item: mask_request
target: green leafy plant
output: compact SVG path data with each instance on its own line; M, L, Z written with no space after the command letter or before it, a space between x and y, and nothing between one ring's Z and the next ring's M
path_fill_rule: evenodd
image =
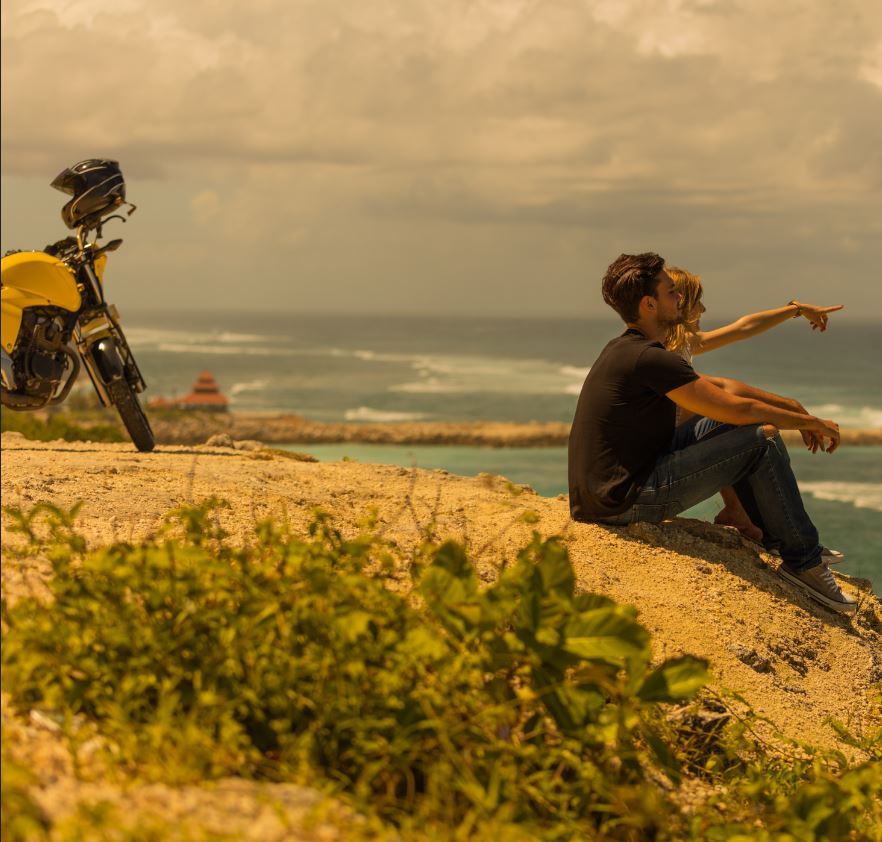
M7 509L10 526L53 563L48 603L25 597L4 608L3 683L18 709L45 708L67 720L78 717L94 727L109 747L109 761L139 776L180 783L231 774L274 780L298 780L339 792L408 835L445 838L454 827L462 838L491 832L503 838L711 838L710 833L747 833L760 819L782 839L813 839L825 832L848 834L872 826L878 764L833 767L825 757L803 767L801 779L752 750L742 732L703 734L673 724L666 711L687 708L707 680L706 663L686 655L652 666L649 635L632 609L601 595L578 593L567 551L556 541L535 537L495 583L483 589L461 545L426 542L411 570L415 587L407 594L393 589L393 560L383 543L368 536L346 540L320 512L303 538L268 520L258 524L253 545L233 548L218 520L220 500L172 511L160 536L137 546L121 543L88 552L73 526L75 514L44 504L26 513ZM684 775L701 776L725 788L733 804L685 819L671 795Z
M17 842L27 840L48 840L49 820L31 796L29 790L36 782L35 776L25 766L11 758L5 743L2 752L2 769L0 769L0 838L5 842Z

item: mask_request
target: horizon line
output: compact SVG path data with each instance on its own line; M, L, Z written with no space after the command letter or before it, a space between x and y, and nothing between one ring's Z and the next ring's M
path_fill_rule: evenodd
M569 313L487 312L467 312L448 310L343 310L327 308L287 309L225 307L185 306L165 307L153 305L141 306L129 303L122 305L129 314L148 313L165 314L180 313L184 315L204 314L208 315L296 317L375 318L454 318L465 319L559 321L574 321L587 320L623 323L616 314L602 312L578 314ZM875 316L842 314L836 316L836 323L844 320L850 323L882 324L882 314ZM723 313L719 318L709 319L714 323L737 319L745 313L735 315Z

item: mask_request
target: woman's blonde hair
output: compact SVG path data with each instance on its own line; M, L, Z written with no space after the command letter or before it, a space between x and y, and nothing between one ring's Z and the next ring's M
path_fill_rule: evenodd
M681 311L683 315L683 323L672 327L669 331L664 344L667 349L673 351L689 350L692 340L698 329L701 312L699 306L701 302L703 290L700 276L695 275L683 269L675 267L666 267L667 272L673 280L676 292L683 296Z

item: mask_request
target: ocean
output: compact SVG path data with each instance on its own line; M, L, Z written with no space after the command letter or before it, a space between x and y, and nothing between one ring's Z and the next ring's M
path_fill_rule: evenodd
M616 320L507 318L404 317L207 313L124 312L126 332L149 387L145 397L184 395L200 370L210 370L236 411L292 412L319 421L369 422L435 420L570 421L585 374L602 347L622 329ZM725 375L798 399L813 413L836 420L843 427L882 427L882 382L877 361L882 358L882 325L833 319L825 335L810 331L806 322L791 321L761 336L696 358L697 371ZM830 456L792 449L794 469L824 543L846 553L843 571L871 579L878 593L882 588L882 447L844 447ZM566 491L566 448L514 449L349 445L301 445L320 459L356 458L360 461L442 468L469 476L486 470L534 487L540 494L553 496ZM720 507L717 497L685 514L710 519Z

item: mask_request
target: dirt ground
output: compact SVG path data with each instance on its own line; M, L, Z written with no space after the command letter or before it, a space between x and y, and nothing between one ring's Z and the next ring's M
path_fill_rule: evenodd
M565 498L541 498L533 490L489 474L467 479L449 473L345 462L329 463L301 461L254 444L235 447L161 446L152 454L137 454L130 445L27 441L18 434L2 435L2 494L4 506L27 507L45 499L66 508L84 499L79 526L91 545L138 539L155 532L170 508L216 495L231 503L219 519L237 542L249 541L256 520L271 515L305 528L317 506L330 513L343 534L354 535L372 506L377 512L377 531L396 544L403 560L419 544L427 524L434 520L437 535L464 541L485 582L493 580L505 560L511 562L536 529L544 536L561 535L570 553L581 590L600 592L638 607L640 621L651 631L657 659L688 652L710 660L713 688L737 691L784 736L856 755L824 721L832 716L859 734L880 726L880 712L873 699L873 688L882 678L882 607L865 582L837 574L844 589L861 602L856 618L841 617L812 602L775 574L775 561L727 529L680 518L657 526L645 524L616 528L571 523ZM39 721L22 722L4 710L4 730L17 729L40 773L42 755L54 756L49 734ZM25 567L7 560L4 553L3 592L9 600L37 586L47 571L38 563ZM54 772L45 771L44 790L65 781L68 801L73 784L56 756ZM760 735L774 743L774 728L765 725ZM2 541L11 541L4 512Z

